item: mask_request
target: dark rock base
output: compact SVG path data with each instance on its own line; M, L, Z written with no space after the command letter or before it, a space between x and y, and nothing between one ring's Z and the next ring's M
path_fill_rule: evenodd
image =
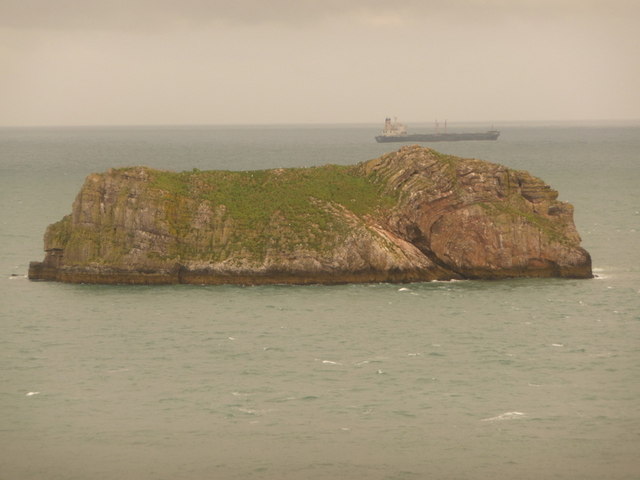
M246 272L235 274L223 274L211 271L191 271L184 269L169 271L144 272L105 270L106 271L48 267L41 262L31 262L28 275L30 280L56 281L68 283L142 285L160 285L181 284L204 285L275 285L279 284L302 285L311 285L315 284L334 285L356 283L403 283L473 279L487 279L492 280L527 277L534 278L592 278L591 268L562 268L558 267L523 270L521 269L492 271L487 270L467 272L463 275L450 272L435 272L423 270L399 271L319 272L312 273L275 271L271 272Z

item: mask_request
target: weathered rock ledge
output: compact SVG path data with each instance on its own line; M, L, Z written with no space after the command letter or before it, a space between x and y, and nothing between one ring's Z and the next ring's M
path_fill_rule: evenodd
M590 256L580 245L580 239L573 222L573 206L557 200L558 193L529 173L474 159L462 159L415 145L351 167L330 165L315 168L279 169L249 172L197 171L176 173L141 167L125 168L89 175L73 204L72 213L46 229L44 262L30 262L29 279L78 283L127 284L327 284L377 282L405 282L460 279L494 279L520 277L592 277Z

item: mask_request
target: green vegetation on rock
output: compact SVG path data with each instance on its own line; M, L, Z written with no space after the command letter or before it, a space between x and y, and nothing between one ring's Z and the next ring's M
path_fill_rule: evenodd
M247 171L202 171L182 172L154 171L151 187L166 192L166 203L176 203L176 211L185 212L179 205L184 197L197 203L208 202L212 211L223 206L226 219L234 225L233 236L227 244L214 248L207 249L206 256L218 260L238 250L257 258L263 257L267 249L287 249L297 245L309 250L322 251L329 250L349 227L349 214L361 218L392 207L397 202L394 196L383 192L373 177L363 177L354 172L353 167L329 165L320 167ZM193 218L183 217L171 219L177 236L184 235L193 224ZM337 208L351 213L344 216L334 214ZM176 254L198 254L192 250L184 252L179 248Z

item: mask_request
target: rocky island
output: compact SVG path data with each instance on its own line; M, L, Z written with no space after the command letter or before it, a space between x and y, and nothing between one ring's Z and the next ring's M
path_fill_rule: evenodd
M73 204L72 213L47 228L44 238L45 261L30 263L29 279L82 283L121 284L332 284L366 282L406 282L459 279L495 279L519 277L554 277L591 278L591 256L581 247L571 205L557 200L558 193L539 179L526 172L475 159L462 159L417 146L408 147L353 166L328 165L320 167L244 171L205 171L171 172L142 167L121 168L89 175Z

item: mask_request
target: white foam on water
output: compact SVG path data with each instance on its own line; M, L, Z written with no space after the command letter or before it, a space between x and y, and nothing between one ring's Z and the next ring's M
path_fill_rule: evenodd
M516 419L524 417L526 414L522 412L512 411L514 412L506 412L497 416L484 419L480 420L485 422L492 421L499 421Z
M237 410L243 413L251 415L255 415L257 412L257 411L253 409L241 408L237 408Z
M602 272L607 272L607 268L592 268L592 272L594 277L594 279L601 280L610 278L610 275L607 275Z

